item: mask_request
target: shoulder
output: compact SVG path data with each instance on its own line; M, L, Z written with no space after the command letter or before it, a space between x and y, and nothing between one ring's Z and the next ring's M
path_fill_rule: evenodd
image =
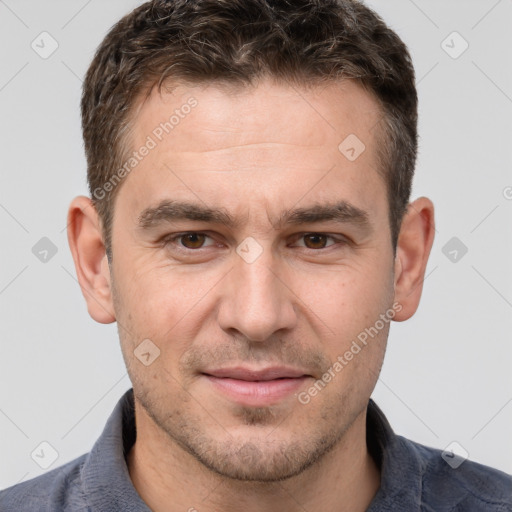
M82 486L81 471L88 454L85 454L61 466L39 476L0 491L0 511L5 512L55 512L59 511L86 510L86 504Z
M435 448L429 447L397 435L399 443L415 454L419 461L422 469L422 494L424 501L430 505L433 511L452 510L512 512L512 476L491 467L471 461ZM449 508L446 507L449 502Z

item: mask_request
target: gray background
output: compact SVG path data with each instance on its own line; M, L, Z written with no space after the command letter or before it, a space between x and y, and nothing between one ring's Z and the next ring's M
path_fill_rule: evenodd
M420 310L408 323L393 324L385 365L374 395L398 433L442 450L456 440L472 459L512 473L512 379L511 375L512 279L512 69L512 0L448 1L388 0L369 2L409 45L416 66L420 99L420 152L413 196L428 195L436 204L437 231ZM0 0L0 141L1 153L0 220L3 242L0 270L1 351L0 371L0 489L43 473L43 465L51 469L89 451L119 397L131 386L123 364L115 325L97 325L88 315L77 281L66 238L66 211L72 196L87 193L78 106L82 79L95 49L113 22L141 2L136 1L64 0ZM51 51L52 40L40 33L47 31L60 46L45 60L31 47L32 41L40 53ZM47 247L42 237L50 239L58 252L40 253ZM459 56L466 40L470 47Z

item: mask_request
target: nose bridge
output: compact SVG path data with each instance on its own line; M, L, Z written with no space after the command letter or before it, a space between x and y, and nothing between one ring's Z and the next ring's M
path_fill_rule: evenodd
M245 247L246 253L242 244L237 250L241 255L236 255L233 269L228 275L229 283L228 290L224 298L219 311L219 322L224 330L235 329L249 339L255 341L266 341L275 331L285 328L291 328L295 322L295 312L289 290L279 278L279 263L275 258L270 247L261 247L259 256L254 260L244 256L256 250L255 246Z

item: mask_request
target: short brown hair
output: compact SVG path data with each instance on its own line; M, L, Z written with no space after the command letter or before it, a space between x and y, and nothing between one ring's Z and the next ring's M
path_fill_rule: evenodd
M417 152L417 97L413 66L406 45L373 11L357 0L209 0L153 0L137 8L114 25L99 47L86 75L81 104L83 136L88 167L88 181L92 199L100 217L107 251L110 256L111 234L114 201L120 186L102 188L115 175L129 150L129 130L137 100L168 81L196 84L218 82L236 85L248 85L265 76L304 87L346 78L356 80L379 101L383 114L379 124L381 173L386 178L392 243L395 248L401 223L409 199Z

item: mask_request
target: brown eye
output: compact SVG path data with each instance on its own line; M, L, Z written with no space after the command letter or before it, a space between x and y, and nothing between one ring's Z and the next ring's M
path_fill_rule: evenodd
M190 233L180 236L181 244L185 247L189 249L196 249L201 248L205 241L206 235L199 233Z
M328 236L321 234L317 234L313 233L313 234L304 235L304 239L306 247L313 249L321 249L327 247L327 240Z

